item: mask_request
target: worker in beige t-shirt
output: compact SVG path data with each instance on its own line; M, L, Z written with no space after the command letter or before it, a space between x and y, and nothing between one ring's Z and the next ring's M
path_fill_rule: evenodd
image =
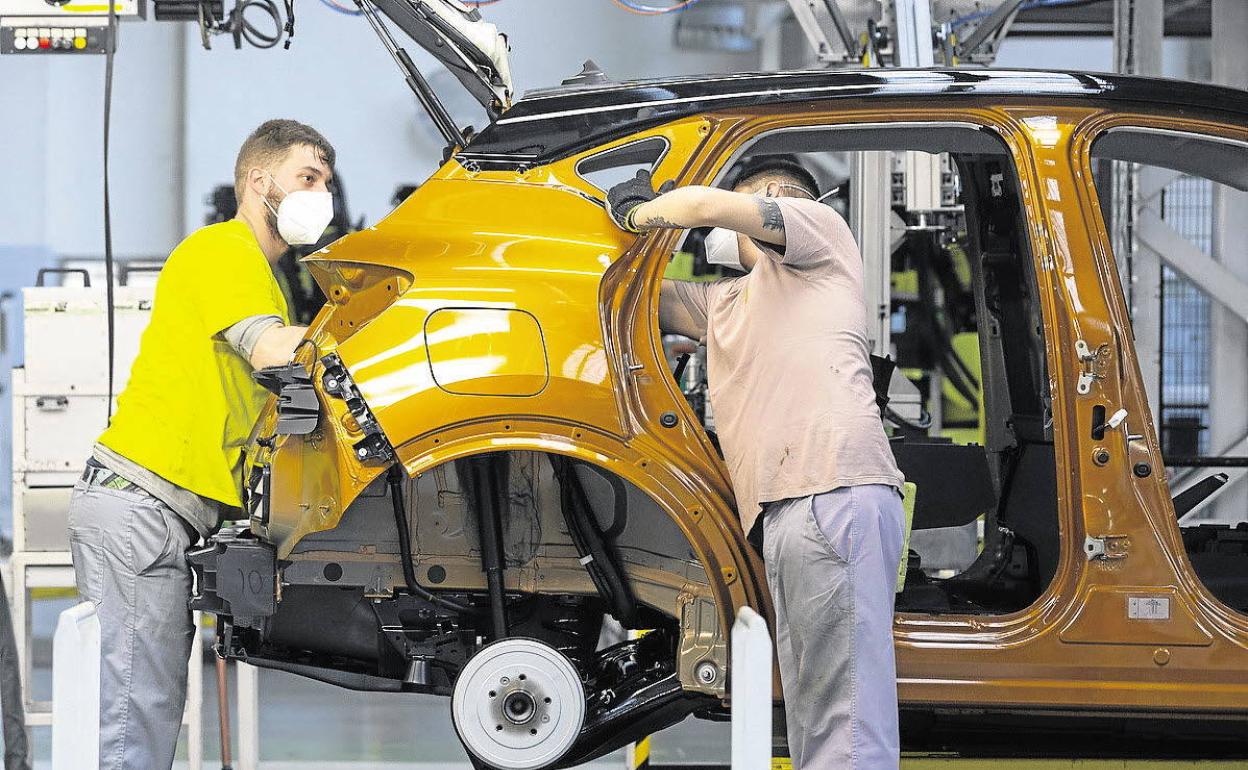
M881 424L870 369L861 256L844 219L817 199L816 181L794 159L763 157L738 170L732 191L689 186L658 195L646 171L611 190L608 197L613 219L627 231L713 226L707 242L710 261L736 264L746 275L707 283L664 281L660 304L660 328L707 342L711 404L743 527L748 534L761 514L767 576L776 610L777 651L785 694L790 754L795 768L896 769L900 760L892 631L893 593L905 522L899 493L903 482Z

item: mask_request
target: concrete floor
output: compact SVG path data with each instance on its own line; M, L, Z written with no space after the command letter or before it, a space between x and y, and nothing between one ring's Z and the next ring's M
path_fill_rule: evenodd
M433 696L360 693L280 672L260 670L261 760L264 770L338 770L369 768L438 770L471 767L451 725L448 699ZM728 723L713 723L690 718L654 737L652 744L652 762L660 764L727 764L730 754L730 731ZM32 619L34 635L34 697L44 699L51 694L51 638L59 612L73 605L73 600L36 601ZM205 656L203 719L205 768L220 768L215 668L212 656ZM36 768L50 767L50 728L33 730ZM620 768L625 764L623 750L596 761L590 766ZM185 759L185 734L179 748L179 757ZM231 692L234 687L231 668Z

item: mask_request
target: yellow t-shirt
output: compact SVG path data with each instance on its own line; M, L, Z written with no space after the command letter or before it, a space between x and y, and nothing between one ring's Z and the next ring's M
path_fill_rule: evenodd
M234 219L202 228L185 239L170 255L157 280L152 316L110 426L98 439L104 446L193 493L239 507L241 451L270 393L253 381L251 365L228 344L220 333L239 321L255 315L279 315L288 324L288 307L272 270L248 224Z

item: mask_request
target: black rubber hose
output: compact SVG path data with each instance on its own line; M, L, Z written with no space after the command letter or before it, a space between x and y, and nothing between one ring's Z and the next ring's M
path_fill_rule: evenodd
M484 454L461 461L468 471L469 498L477 514L482 568L486 578L494 636L497 640L507 637L509 633L506 612L506 601L504 580L505 560L501 518L509 503L508 488L510 462L506 454Z
M394 517L399 541L400 560L405 584L410 593L424 600L454 612L472 614L479 613L479 608L467 606L434 594L426 589L417 582L412 557L410 531L403 502L402 485L405 475L400 465L396 464L392 465L388 473L388 483L390 487Z
M635 621L637 606L626 577L616 561L598 525L586 494L575 471L575 463L564 458L548 455L561 489L561 510L578 553L597 590L607 601L615 618L629 628Z

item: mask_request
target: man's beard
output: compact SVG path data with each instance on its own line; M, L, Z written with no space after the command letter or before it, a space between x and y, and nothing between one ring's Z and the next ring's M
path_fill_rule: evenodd
M285 243L285 239L282 237L278 228L278 221L277 212L283 197L275 190L271 190L265 197L266 202L265 211L265 221L272 236L279 241Z

